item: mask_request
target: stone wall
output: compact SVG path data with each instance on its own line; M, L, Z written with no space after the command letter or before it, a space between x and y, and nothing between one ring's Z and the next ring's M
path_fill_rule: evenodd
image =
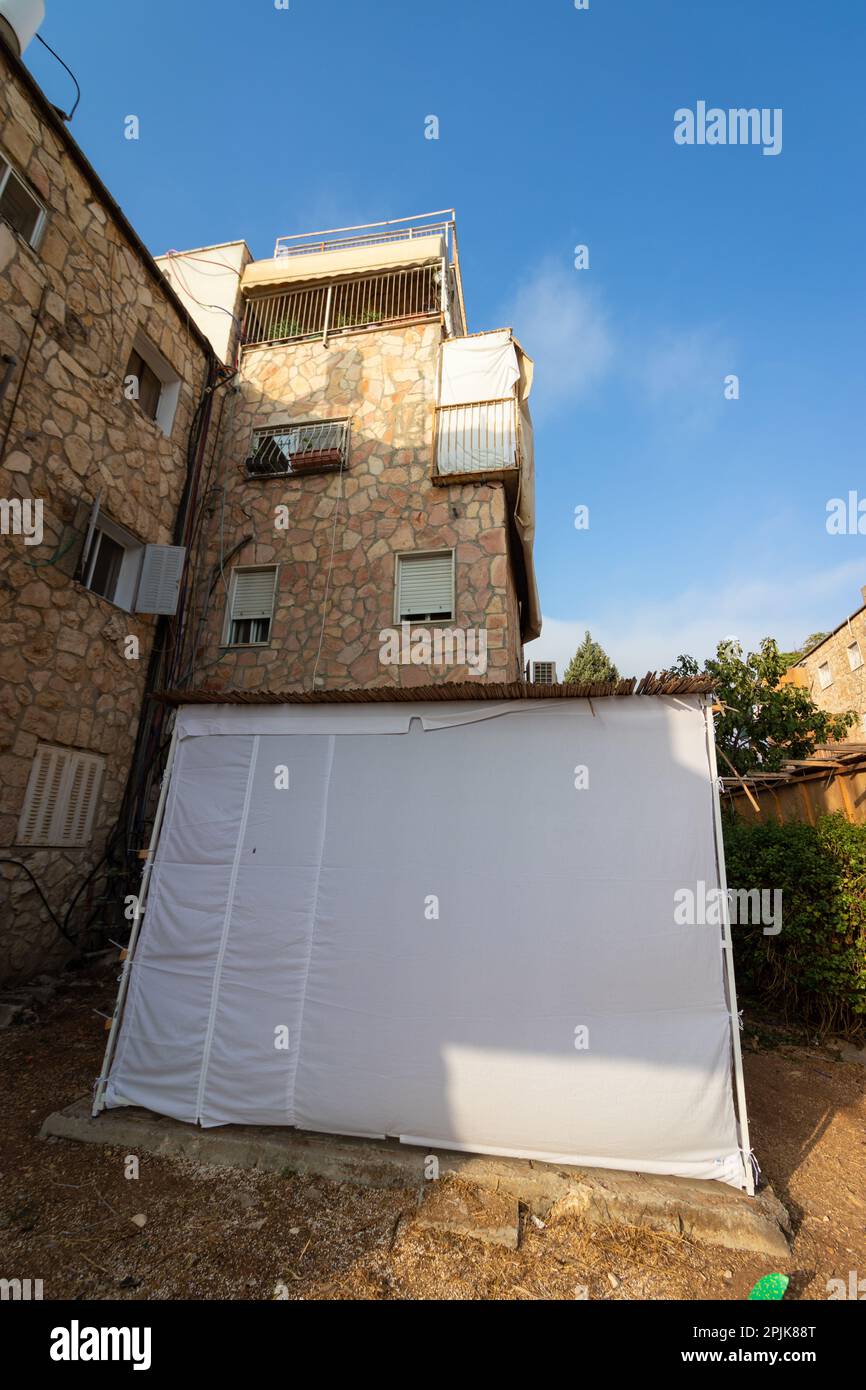
M3 653L0 701L0 857L26 861L58 915L102 852L118 811L132 750L156 619L127 613L77 584L72 578L83 538L82 520L100 489L102 510L145 542L170 542L186 471L185 455L190 423L205 378L206 351L70 155L67 141L51 126L0 46L0 148L39 194L49 210L47 229L36 251L0 221L0 350L19 359L0 412L0 440L10 418L15 395L22 386L0 472L0 499L43 499L45 535L42 545L25 546L22 535L0 535L0 641ZM16 844L18 821L35 750L39 741L99 753L108 760L92 844L80 850L32 849ZM20 978L52 959L60 938L22 872L0 865L0 979ZM182 383L170 438L122 394L124 374L136 329L142 330L174 368ZM139 638L139 660L124 656L124 638ZM23 364L36 323L27 371Z
M253 537L232 559L213 593L195 680L217 688L312 688L314 673L319 686L404 685L482 677L465 665L382 665L379 632L394 626L395 562L399 551L456 550L456 615L446 627L487 630L487 680L519 679L522 656L517 599L508 549L506 495L500 482L436 487L431 480L437 357L442 327L430 322L391 329L368 329L315 342L244 349L237 392L227 409L222 460L226 496L215 504L210 555L215 565L245 536ZM244 471L254 429L283 422L350 417L350 459L344 474L250 480ZM268 647L222 648L230 566L279 564L277 600ZM288 528L274 529L280 505L288 508Z
M841 627L798 663L792 672L806 686L814 703L821 709L836 713L854 710L858 715L858 721L848 733L847 741L858 743L866 742L866 631L866 606L857 612ZM863 664L852 671L847 650L855 641L858 645ZM817 669L825 663L829 664L833 683L823 689Z

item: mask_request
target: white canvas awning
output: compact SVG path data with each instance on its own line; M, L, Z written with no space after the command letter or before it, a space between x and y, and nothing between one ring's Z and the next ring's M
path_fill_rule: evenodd
M677 926L673 894L697 881L718 886L712 773L704 698L686 697L289 706L206 705L181 708L165 818L107 1095L108 1105L137 1104L205 1127L231 1123L279 1124L569 1163L746 1182L734 1102L732 1024L719 926ZM589 787L575 788L577 767L588 768Z
M442 477L493 474L505 475L514 468L518 483L513 518L522 556L524 577L521 619L522 641L529 642L541 634L541 615L533 559L535 521L534 437L529 405L534 365L508 328L443 341L440 351L436 459L436 472Z

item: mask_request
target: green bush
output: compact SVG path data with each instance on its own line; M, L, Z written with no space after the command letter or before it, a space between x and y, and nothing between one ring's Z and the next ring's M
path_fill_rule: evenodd
M783 1009L787 1017L827 1030L861 1032L866 1024L866 826L849 824L842 815L822 816L815 827L800 822L751 825L735 817L725 817L724 836L729 887L778 889L782 891L782 929L777 936L764 935L760 926L734 925L732 931L738 986Z

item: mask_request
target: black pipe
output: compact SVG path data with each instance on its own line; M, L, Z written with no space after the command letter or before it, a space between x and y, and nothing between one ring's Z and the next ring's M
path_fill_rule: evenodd
M38 306L36 310L24 362L16 391L0 448L0 463L5 458L8 442L24 382L26 377L36 333L39 326L42 311L48 288L47 284L43 286Z

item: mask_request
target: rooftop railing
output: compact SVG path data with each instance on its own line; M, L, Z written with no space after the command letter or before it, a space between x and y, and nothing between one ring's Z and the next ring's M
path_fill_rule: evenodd
M274 259L356 248L362 248L438 235L445 241L449 259L453 259L455 228L455 213L453 208L432 213L416 215L412 217L280 237L275 242Z

